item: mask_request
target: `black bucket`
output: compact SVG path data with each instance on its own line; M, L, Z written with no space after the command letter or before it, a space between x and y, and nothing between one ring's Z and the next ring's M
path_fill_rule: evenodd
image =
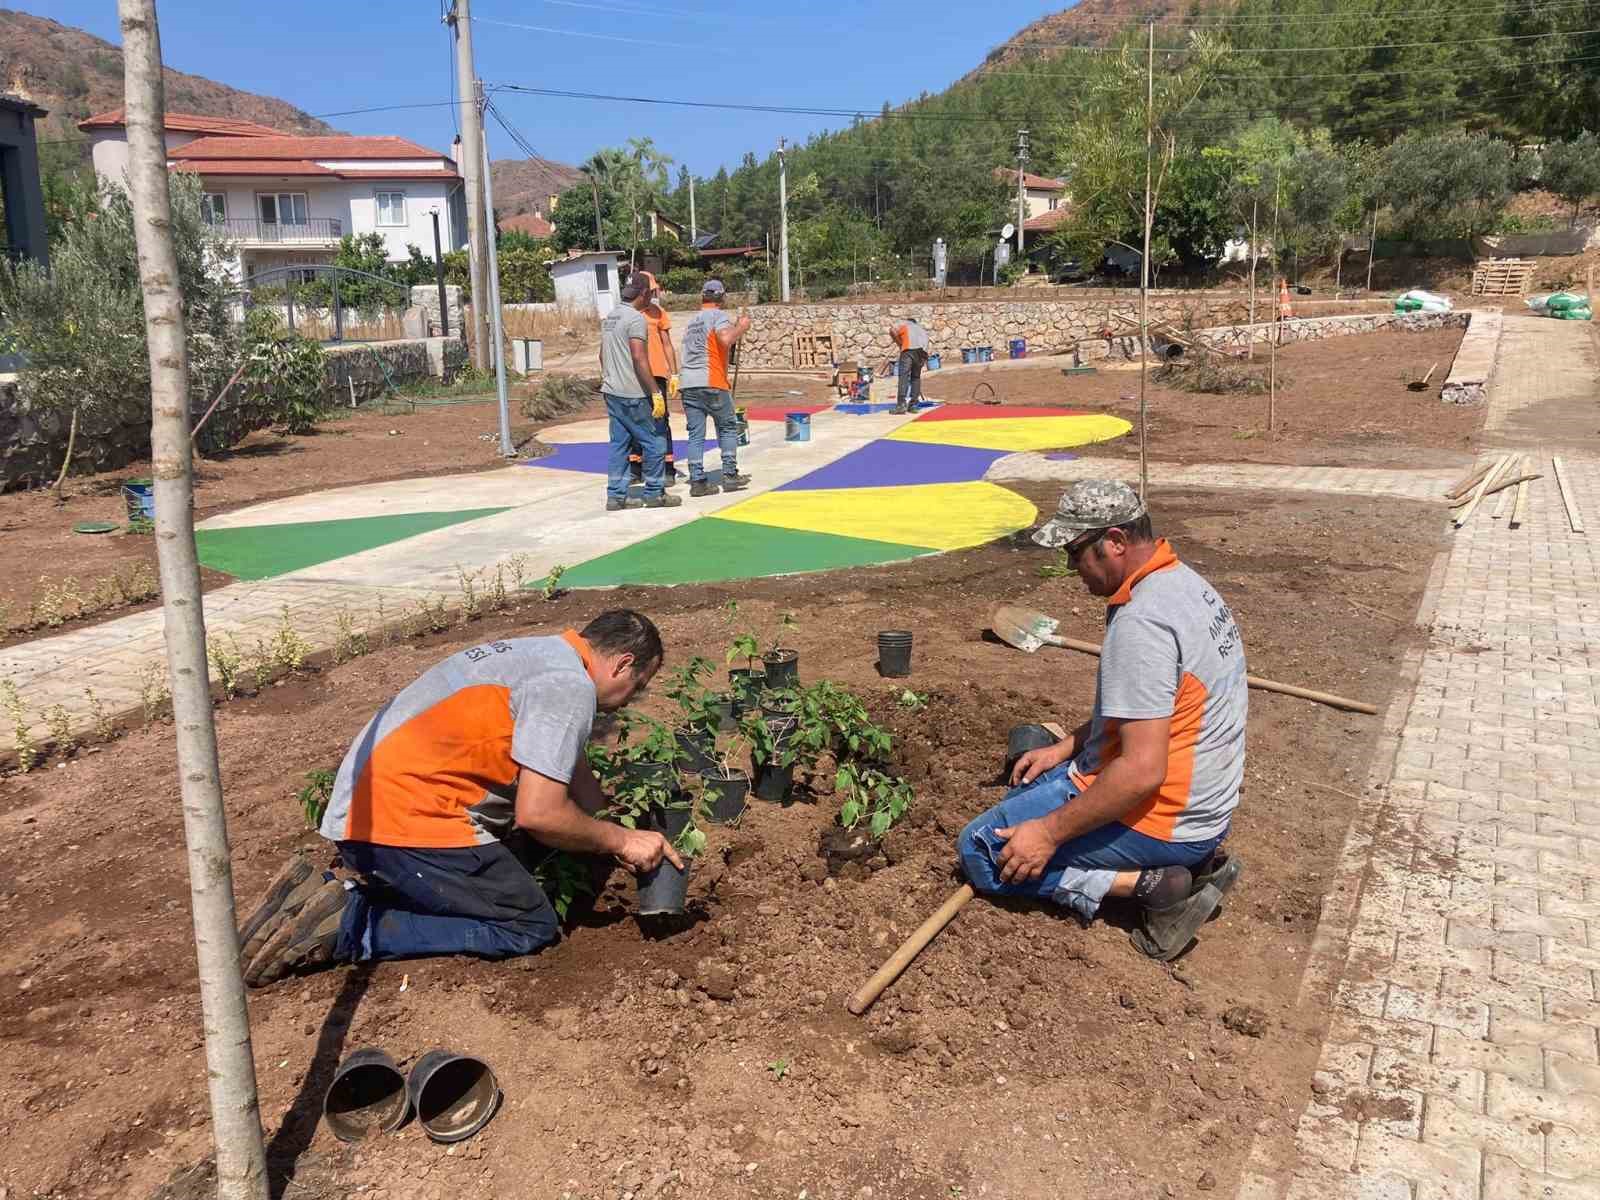
M705 802L703 808L708 820L718 824L734 824L745 811L750 787L750 778L743 770L729 769L725 773L719 768L703 775L702 779L705 789Z
M499 1104L500 1093L494 1072L481 1060L449 1051L435 1050L423 1055L411 1069L407 1085L409 1099L423 1129L432 1140L443 1143L460 1142L481 1130L492 1117Z
M676 790L677 782L676 772L673 764L646 761L624 763L621 769L624 782L630 786L649 786L657 788L667 794Z
M762 658L765 670L765 685L768 690L774 690L799 687L798 651L787 649L779 649L763 653Z
M367 1048L355 1051L340 1064L324 1098L323 1115L330 1129L339 1140L349 1142L362 1140L375 1130L382 1133L392 1132L403 1123L410 1109L406 1080L390 1055L380 1049Z
M792 795L793 785L794 764L782 766L772 762L756 763L754 793L758 799L775 803L787 803Z
M637 877L638 914L642 916L678 915L684 912L689 876L688 866L680 870L664 857L656 868ZM648 828L660 833L670 842L674 841L688 825L691 814L687 808L660 809L651 814L646 824Z
M799 698L792 693L777 695L769 693L763 697L760 707L763 717L769 724L775 721L793 724L798 720Z
M878 652L878 670L883 677L905 677L911 675L911 657L913 638L912 631L881 631L877 636Z
M733 732L737 727L737 716L735 699L731 693L723 693L716 697L716 708L718 719L717 732Z
M733 713L735 717L758 707L761 693L764 689L765 681L764 673L760 668L731 668L728 673L730 686L730 693L733 703Z
M1009 733L1007 751L1002 773L1002 782L1009 785L1012 772L1018 759L1031 750L1055 745L1059 740L1055 735L1041 725L1032 723L1015 726Z
M678 730L675 735L677 743L683 754L683 769L692 774L703 774L718 767L719 761L715 751L715 733L706 730Z

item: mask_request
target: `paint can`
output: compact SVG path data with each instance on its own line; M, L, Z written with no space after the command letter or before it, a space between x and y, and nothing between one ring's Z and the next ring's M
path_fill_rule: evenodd
M860 367L857 371L857 379L860 384L869 386L873 382L874 376L872 368L868 367Z
M942 363L940 353L933 353L929 355L927 362L927 370L934 371L941 369Z
M1009 357L1012 359L1021 359L1027 357L1027 346L1026 339L1022 338L1014 338L1009 340Z
M984 363L993 362L993 346L986 346L977 347L978 361Z
M972 364L978 361L978 350L974 347L966 347L960 349L961 360L963 364Z
M746 407L736 407L735 412L735 421L737 432L737 444L741 446L748 446L750 442L748 411Z
M124 480L120 488L130 522L153 522L155 510L154 506L153 479L147 477Z
M790 412L785 414L786 428L786 442L809 442L811 433L811 414L803 412Z

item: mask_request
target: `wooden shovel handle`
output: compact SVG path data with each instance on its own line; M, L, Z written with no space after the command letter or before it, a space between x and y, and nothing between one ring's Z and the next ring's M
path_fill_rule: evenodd
M857 1016L862 1015L881 994L906 968L921 950L945 927L974 896L975 892L971 884L963 884L926 920L908 937L896 951L847 1002L848 1011Z

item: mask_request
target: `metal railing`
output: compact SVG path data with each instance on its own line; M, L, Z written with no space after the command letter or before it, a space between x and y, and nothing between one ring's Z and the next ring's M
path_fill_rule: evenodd
M268 222L253 218L229 218L214 224L230 239L241 242L256 242L278 244L336 242L342 237L342 221L334 218L311 218L296 222Z

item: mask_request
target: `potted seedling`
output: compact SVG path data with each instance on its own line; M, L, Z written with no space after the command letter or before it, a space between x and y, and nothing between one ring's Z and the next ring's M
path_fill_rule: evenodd
M751 784L749 773L732 767L724 760L701 774L702 791L700 803L700 813L708 821L718 824L736 824L745 810Z
M780 614L778 624L769 639L768 649L762 654L766 684L769 689L799 688L798 651L781 645L792 630L798 629L798 623L793 612L786 611Z
M706 838L695 822L691 807L686 800L678 800L652 813L650 827L667 838L686 863L681 870L664 857L657 867L637 877L639 916L675 916L684 913L691 862L704 850Z
M731 703L728 697L710 691L701 681L713 668L711 661L701 656L696 656L672 673L665 692L678 706L682 718L674 734L687 771L698 774L717 766L716 737L725 720L731 719Z
M730 634L730 641L725 660L730 669L728 673L732 700L732 715L736 718L757 706L764 681L764 671L755 665L760 654L758 640L753 632L733 632L738 612L738 602L730 599L724 609ZM740 659L744 660L744 667L731 666Z
M647 827L645 820L649 814L675 802L680 790L677 766L683 755L672 731L655 719L640 714L624 713L619 722L619 737L615 750L593 745L587 751L591 767L602 784L612 787L612 804L607 813L629 828Z
M740 723L740 733L749 746L754 770L754 793L758 798L777 803L786 803L791 796L796 755L791 743L797 724L795 716L770 716L757 712L745 714Z

